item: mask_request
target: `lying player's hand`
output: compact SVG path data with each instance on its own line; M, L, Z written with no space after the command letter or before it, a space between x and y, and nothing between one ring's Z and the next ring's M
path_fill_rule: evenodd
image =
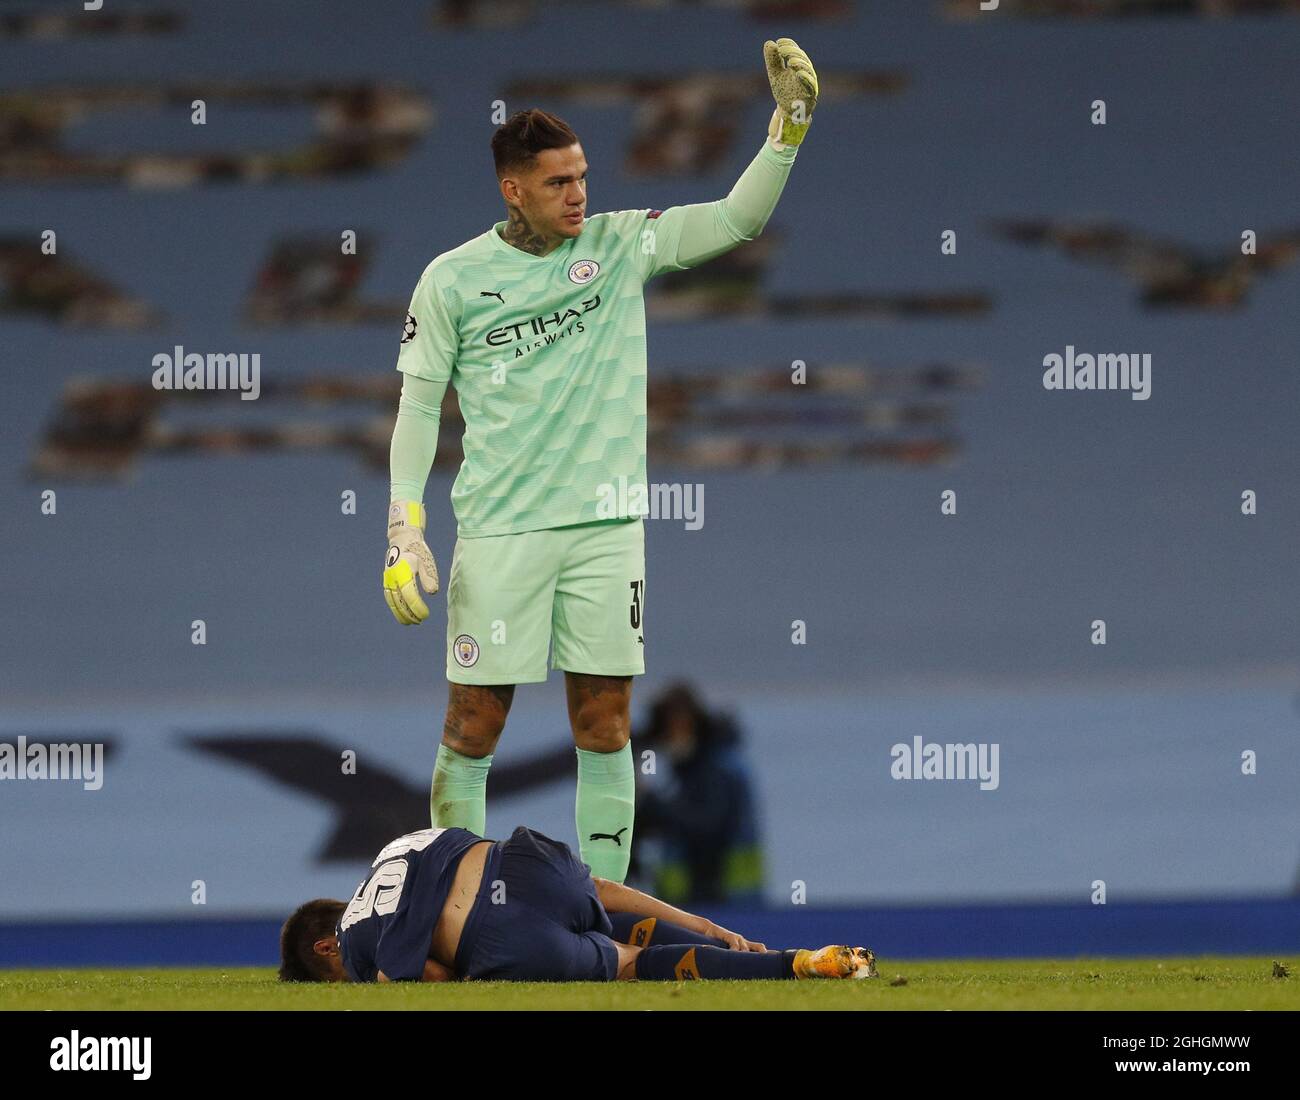
M723 940L731 950L758 952L766 951L765 944L749 942L739 935L709 921L703 934Z
M404 625L418 624L428 617L428 608L420 594L420 585L429 596L439 592L439 579L435 562L424 538L425 510L421 503L412 501L396 501L390 504L388 530L389 543L383 575L384 597L395 618Z

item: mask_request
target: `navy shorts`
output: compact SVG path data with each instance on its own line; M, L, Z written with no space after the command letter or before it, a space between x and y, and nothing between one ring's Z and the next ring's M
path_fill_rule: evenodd
M613 940L610 919L599 901L588 867L564 844L521 825L506 841L493 843L486 860L482 882L464 928L456 954L455 971L460 978L529 981L609 981L617 978L618 952Z

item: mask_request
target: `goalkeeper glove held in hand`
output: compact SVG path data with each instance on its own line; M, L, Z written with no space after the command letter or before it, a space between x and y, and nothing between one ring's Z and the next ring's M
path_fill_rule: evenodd
M395 501L390 504L388 516L388 548L383 575L384 597L395 618L404 625L417 625L428 617L428 608L420 594L420 585L430 597L439 591L439 577L434 559L422 534L427 520L423 504L415 501Z
M777 106L769 126L769 136L773 141L788 146L797 146L802 142L809 126L818 95L818 80L816 72L806 53L790 38L782 38L774 42L769 40L764 43L764 58L770 83Z

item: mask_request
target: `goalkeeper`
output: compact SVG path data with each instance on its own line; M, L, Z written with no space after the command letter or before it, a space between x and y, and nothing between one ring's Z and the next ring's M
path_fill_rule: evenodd
M446 670L449 698L431 789L431 824L485 833L486 778L518 684L545 681L548 666L564 671L569 719L577 751L576 822L581 858L601 878L621 884L627 872L633 829L634 769L629 742L632 677L644 672L645 604L643 517L649 513L646 467L646 335L643 286L657 274L691 268L758 236L778 201L816 105L817 77L806 54L787 38L763 46L776 105L765 141L727 196L712 203L587 215L588 165L578 138L562 120L537 108L516 113L499 128L490 142L507 219L430 262L414 290L396 365L405 376L391 446L391 489L383 593L398 623L423 623L440 578L426 540L425 484L435 455L444 392L454 383L465 425L462 462L450 496L458 527L447 592Z

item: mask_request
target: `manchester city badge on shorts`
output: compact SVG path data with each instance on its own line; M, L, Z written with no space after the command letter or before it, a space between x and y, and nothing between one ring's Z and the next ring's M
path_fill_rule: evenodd
M461 667L468 668L476 664L480 653L480 647L473 637L467 634L463 634L456 637L453 643L453 651L455 659Z

